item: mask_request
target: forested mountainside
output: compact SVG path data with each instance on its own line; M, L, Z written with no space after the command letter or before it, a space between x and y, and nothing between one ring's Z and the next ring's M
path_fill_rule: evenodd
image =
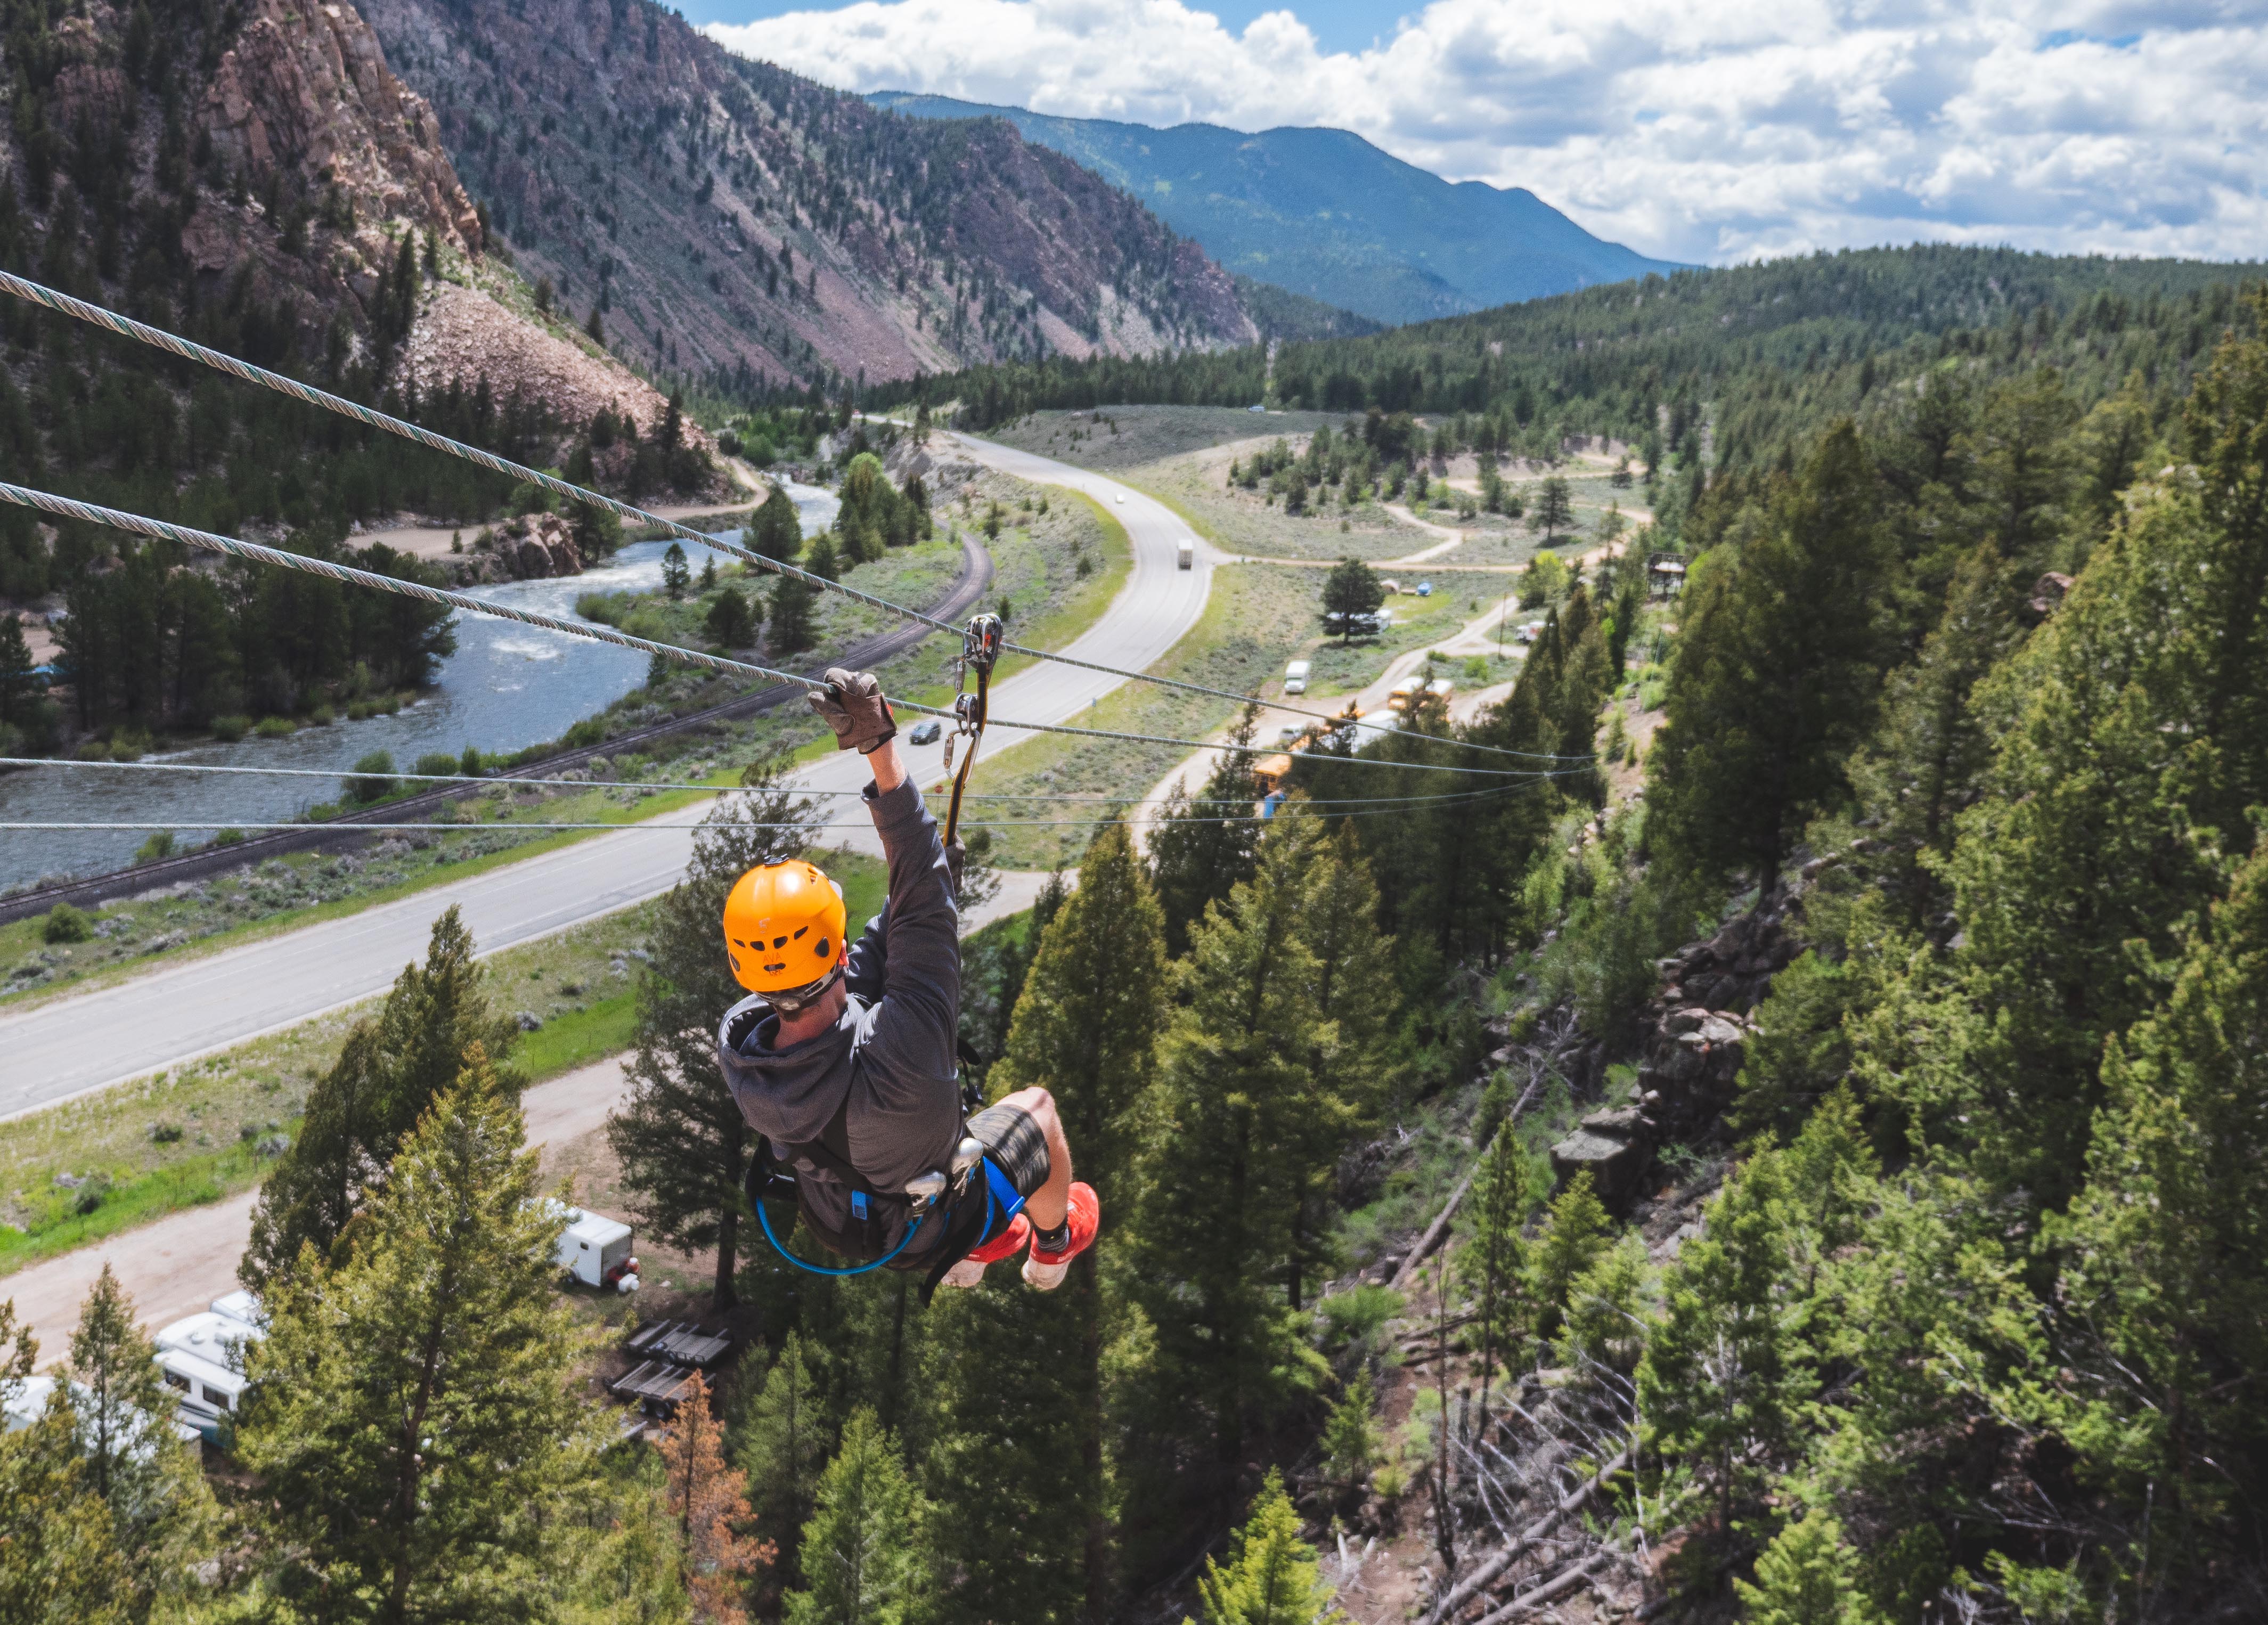
M608 1131L643 1238L686 1249L750 1342L710 1394L689 1381L652 1451L588 1404L590 1304L563 1305L510 1067L522 1030L453 910L320 1080L263 1192L243 1274L269 1305L221 1504L169 1433L145 1453L110 1449L85 1417L167 1401L112 1282L97 1284L56 1406L0 1442L11 1495L0 1578L36 1573L68 1617L301 1619L392 1586L405 1618L915 1620L968 1625L1201 1618L1209 1625L1329 1625L1336 1612L1456 1625L1535 1616L1786 1625L2250 1622L2268 1609L2268 1409L2267 854L2267 292L2239 304L2167 416L2123 392L2082 415L2058 373L1933 372L1872 423L1828 422L1778 467L1706 494L1723 511L1676 602L1653 602L1645 547L1535 589L1544 624L1506 698L1455 726L1428 700L1362 760L1329 745L1294 761L1292 798L1256 823L1253 756L1233 752L1138 845L1124 824L1103 824L1065 886L968 945L962 1027L990 1094L1045 1084L1106 1217L1060 1292L1034 1293L1006 1267L924 1309L907 1275L799 1276L750 1231L747 1129L717 1069L713 1018L739 992L715 947L720 901L748 865L803 850L831 817L757 765L699 830L685 881L652 906L639 977L633 1096ZM1359 799L1414 793L1378 756L1449 767L1577 757L1566 768L1341 818Z
M1441 414L1485 422L1499 450L1552 452L1570 435L1609 435L1662 457L1682 447L1731 470L1772 461L1835 412L1872 410L1933 365L1984 371L2057 364L2084 395L2105 393L2140 368L2161 409L2169 409L2228 319L2238 283L2261 274L2261 267L2179 261L2125 261L1929 245L1835 254L1653 277L1364 336L1282 345L1274 359L1271 403L1292 408ZM968 422L995 423L1039 408L1154 401L1241 405L1260 400L1270 370L1264 355L1251 349L1219 355L996 367L927 384L931 400L961 399Z
M735 58L652 0L568 0L532 7L508 0L370 0L365 9L399 71L432 102L459 169L526 268L578 313L596 310L613 343L646 364L728 391L899 378L997 359L1220 348L1256 337L1226 273L1123 193L1000 122L902 120L772 66Z
M1232 269L1387 324L1417 321L1679 268L1595 237L1524 188L1450 181L1395 158L1346 129L1284 127L1250 133L1197 122L1164 129L1108 120L1072 118L901 92L878 92L867 99L898 112L927 118L1002 117L1027 139L1059 151L1124 188Z
M506 265L442 148L431 109L389 72L375 37L350 5L291 11L276 0L132 9L9 0L3 37L13 88L0 188L0 261L19 273L251 360L409 413L431 426L534 463L570 460L602 411L613 450L597 467L620 486L696 490L714 479L699 430L678 423L661 396L574 328L546 321ZM16 479L219 532L254 523L304 532L300 546L333 547L355 520L405 510L473 519L496 511L510 482L10 299L0 301L0 439ZM0 518L0 597L36 599L121 548L120 538L71 525L50 530L12 509Z

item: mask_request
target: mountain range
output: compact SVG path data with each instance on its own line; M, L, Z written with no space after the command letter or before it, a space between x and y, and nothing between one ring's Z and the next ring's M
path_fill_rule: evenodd
M944 120L998 118L1012 124L1027 141L1057 151L1126 190L1232 271L1391 325L1450 315L1683 268L1597 238L1524 188L1498 188L1476 180L1454 183L1391 156L1351 131L1285 127L1249 134L1197 122L1161 129L1131 123L1061 117L900 91L870 94L873 104L913 117Z

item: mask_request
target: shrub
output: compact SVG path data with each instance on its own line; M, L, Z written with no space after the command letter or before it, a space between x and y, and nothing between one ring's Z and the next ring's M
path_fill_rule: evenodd
M604 724L599 718L585 718L573 724L563 737L562 742L567 748L583 748L602 743L607 737Z
M175 837L172 831L158 831L151 834L137 850L133 860L136 865L158 861L171 857L176 849Z
M346 792L349 798L358 803L373 802L390 793L394 787L387 778L376 776L357 776L347 779ZM392 775L394 770L394 762L389 753L384 750L377 750L366 754L355 763L356 775L377 776Z
M456 775L460 759L446 752L433 752L422 754L416 760L413 770L418 776L438 777Z
M247 837L245 831L234 828L225 828L216 833L211 844L217 847L232 847L244 842Z
M269 739L288 737L297 732L297 724L291 718L279 716L271 716L262 718L253 731L259 738Z
M311 712L308 720L313 726L330 726L336 719L336 712L328 703L316 705Z
M151 749L151 737L147 731L130 727L123 727L114 730L111 743L111 758L119 761L131 761L138 760Z
M111 747L106 740L89 739L80 743L73 752L74 759L82 761L106 761L113 760Z
M482 756L475 746L467 744L459 761L459 773L468 776L482 774L485 770Z
M110 1174L97 1170L88 1174L75 1192L72 1206L76 1213L82 1216L90 1215L97 1210L112 1190L113 1183Z
M43 940L48 945L63 945L81 943L92 939L92 921L87 914L67 903L58 903L47 915L43 929Z
M177 1143L183 1139L185 1131L180 1124L161 1121L152 1124L149 1131L151 1141L158 1144L168 1144Z

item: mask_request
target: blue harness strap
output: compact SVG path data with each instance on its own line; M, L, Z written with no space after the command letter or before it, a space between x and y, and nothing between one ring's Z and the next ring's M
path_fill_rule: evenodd
M904 1251L922 1228L932 1210L925 1210L909 1229L897 1246L882 1257L860 1266L843 1268L823 1267L808 1262L787 1252L772 1230L762 1201L759 1199L755 1204L761 1226L768 1241L782 1259L792 1265L814 1275L837 1277L856 1276L883 1267Z
M807 1272L823 1276L842 1277L859 1276L883 1267L906 1250L936 1207L934 1203L918 1217L895 1247L880 1258L857 1267L832 1268L813 1264L789 1253L777 1238L762 1199L754 1203L762 1230L775 1252L786 1262ZM986 1224L976 1244L981 1246L1000 1228L1012 1223L1027 1201L989 1156L981 1162L985 1174ZM864 1218L864 1193L854 1193L854 1210Z

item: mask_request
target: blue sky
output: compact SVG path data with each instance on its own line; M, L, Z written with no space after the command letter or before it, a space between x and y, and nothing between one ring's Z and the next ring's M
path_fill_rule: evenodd
M1257 0L1236 0L1233 4L1208 4L1191 8L1211 13L1226 27L1240 35L1253 20L1269 11L1292 10L1315 36L1320 48L1326 52L1356 52L1391 38L1401 13L1389 5L1366 4L1364 0L1314 0L1293 6L1263 4ZM785 0L696 0L679 8L696 26L712 23L741 25L799 11L840 11L843 5L799 5Z
M1322 0L1199 5L1189 0L862 0L798 10L778 0L697 0L688 15L725 46L849 90L903 89L1156 125L1197 119L1248 130L1290 123L1344 128L1446 178L1527 187L1597 233L1660 257L1719 263L1774 254L1925 239L2006 244L2043 250L2253 259L2268 256L2268 0L1423 0L1406 8Z

